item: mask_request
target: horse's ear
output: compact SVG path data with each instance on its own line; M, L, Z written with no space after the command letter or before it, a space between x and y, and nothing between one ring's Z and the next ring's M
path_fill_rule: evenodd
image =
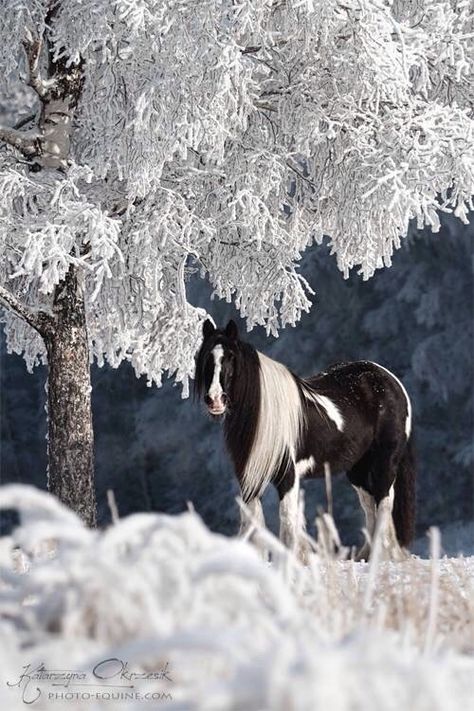
M230 319L225 329L225 336L231 340L235 341L238 340L239 335L238 331L238 327L234 320Z
M213 334L216 329L210 319L206 319L203 324L203 334L204 338L207 338Z

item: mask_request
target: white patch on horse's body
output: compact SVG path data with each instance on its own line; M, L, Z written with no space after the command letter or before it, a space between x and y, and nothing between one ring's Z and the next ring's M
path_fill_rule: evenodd
M214 359L214 372L212 381L208 392L208 396L213 399L218 398L223 392L222 387L220 381L220 376L222 367L222 363L224 352L222 345L217 345L212 351Z
M315 463L314 457L312 455L308 458L302 459L296 462L295 466L295 470L296 474L301 480L304 476L311 471Z
M254 442L248 459L246 463L241 484L244 497L263 491L277 472L287 455L294 464L296 453L296 449L303 423L303 417L299 392L295 379L285 366L258 352L260 371L260 410Z
M303 386L303 393L306 399L321 407L325 412L327 416L335 425L337 429L341 432L344 430L344 419L337 405L328 397L317 393L309 386Z
M405 425L405 431L407 439L409 439L411 431L412 419L412 410L411 401L407 391L402 383L393 373L383 366L377 363L373 362L371 364L375 365L392 377L397 383L401 389L406 399L407 405L407 415Z

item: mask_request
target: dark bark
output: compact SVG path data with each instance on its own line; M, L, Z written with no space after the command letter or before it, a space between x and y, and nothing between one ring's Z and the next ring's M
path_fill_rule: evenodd
M91 405L91 381L84 298L80 275L72 265L64 280L56 287L54 295L54 307L55 327L45 336L48 358L48 489L75 512L90 526L96 526L96 506L94 480L94 444Z
M92 526L96 525L96 510L94 481L93 429L92 425L90 368L84 299L81 273L72 265L65 277L55 288L52 314L33 310L20 302L12 293L0 286L0 303L5 304L40 333L45 342L48 356L48 489ZM22 122L14 129L0 127L0 139L17 149L29 159L32 170L40 170L44 167L65 171L69 163L70 136L74 115L84 84L83 61L69 65L66 56L55 60L50 40L50 31L60 5L59 0L49 0L45 21L46 31L43 36L35 36L26 30L23 43L26 55L28 70L27 84L33 88L40 100L41 108L35 136L21 130ZM43 47L48 61L47 76L43 80L40 70Z

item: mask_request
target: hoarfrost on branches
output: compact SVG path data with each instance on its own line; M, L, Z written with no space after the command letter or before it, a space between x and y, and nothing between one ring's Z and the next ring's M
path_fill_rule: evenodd
M473 120L474 20L469 0L343 0L273 2L269 0L174 2L90 0L79 5L73 0L11 0L4 9L0 34L0 63L5 91L11 93L21 76L28 88L32 119L16 129L14 117L0 131L5 146L0 153L0 234L2 283L28 304L48 310L53 290L72 263L82 269L85 279L91 356L116 366L126 358L151 381L160 383L163 371L170 370L187 386L204 312L186 302L186 277L192 269L211 280L216 296L235 301L250 328L259 323L273 333L286 324L293 324L309 309L311 289L296 271L302 250L327 234L343 275L356 266L365 279L390 262L412 219L439 230L438 210L451 211L466 222L474 187L474 124ZM40 136L35 116L49 89L46 50L41 51L41 37L52 57L80 77L80 92L67 135ZM12 314L5 315L9 348L23 353L30 366L45 356L40 338ZM34 153L40 139L43 152Z

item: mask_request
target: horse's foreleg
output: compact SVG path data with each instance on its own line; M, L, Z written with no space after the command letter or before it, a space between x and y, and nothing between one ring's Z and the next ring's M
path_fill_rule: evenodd
M309 546L304 536L306 525L304 512L300 504L300 485L299 476L295 473L290 475L288 474L278 487L278 491L280 499L279 515L280 521L280 539L282 543L295 553L302 563L308 563Z
M254 544L262 556L266 559L268 556L268 551L259 539L258 535L255 535L255 531L259 527L265 528L265 521L262 504L260 499L256 497L246 504L246 506L248 513L242 509L240 511L240 521L239 536L246 538Z
M243 536L247 534L251 528L255 525L263 527L265 526L265 522L262 504L260 499L256 497L246 504L250 517L244 510L240 509L240 523L239 536Z

